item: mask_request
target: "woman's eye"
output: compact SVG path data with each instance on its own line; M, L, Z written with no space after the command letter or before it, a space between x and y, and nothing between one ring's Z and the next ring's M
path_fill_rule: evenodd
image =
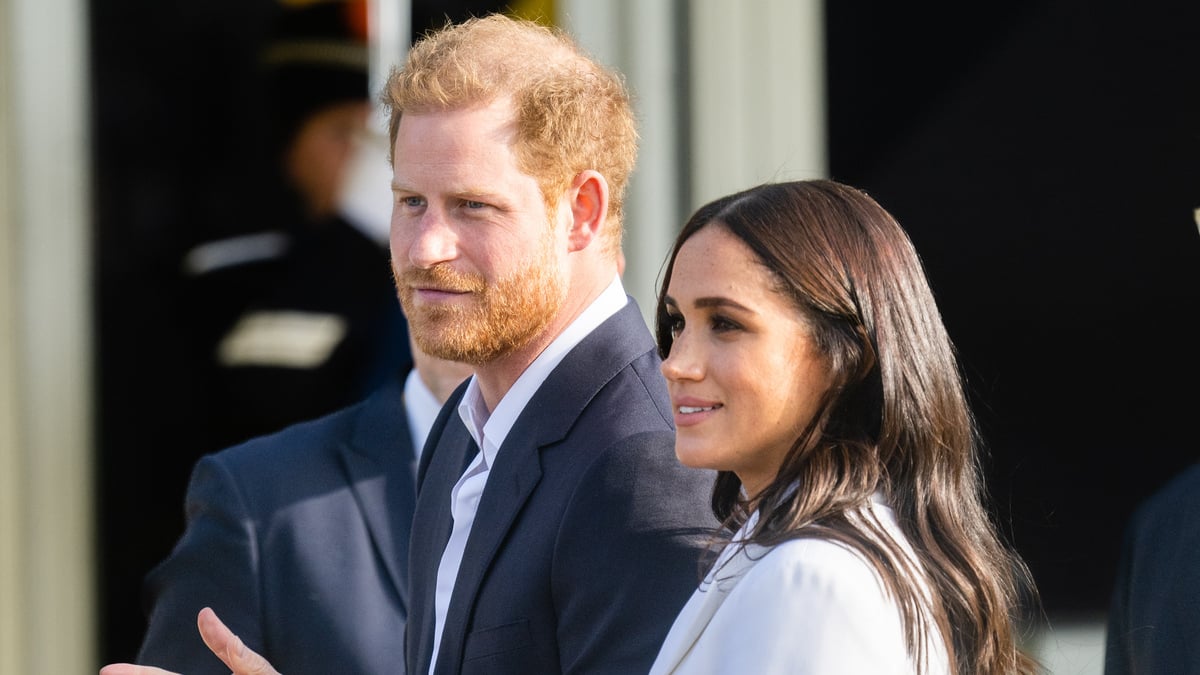
M740 325L728 319L721 316L714 316L711 321L712 330L715 332L723 332L736 330L740 329Z
M682 316L676 315L670 315L668 318L668 327L672 339L677 339L683 330L684 322Z

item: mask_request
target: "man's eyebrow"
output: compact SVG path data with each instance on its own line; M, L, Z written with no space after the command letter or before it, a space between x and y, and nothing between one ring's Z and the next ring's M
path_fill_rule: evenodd
M459 198L474 201L492 202L499 201L500 198L497 192L483 188L474 188L466 187L461 189L451 191L452 194ZM419 193L418 190L399 181L393 180L391 183L391 191L396 192L408 192Z

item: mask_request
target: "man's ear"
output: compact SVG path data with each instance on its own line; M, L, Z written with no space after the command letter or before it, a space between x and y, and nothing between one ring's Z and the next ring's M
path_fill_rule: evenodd
M573 218L570 230L568 234L569 250L573 252L585 249L598 239L605 225L608 206L608 185L603 175L593 170L585 170L575 177L569 190L571 211Z

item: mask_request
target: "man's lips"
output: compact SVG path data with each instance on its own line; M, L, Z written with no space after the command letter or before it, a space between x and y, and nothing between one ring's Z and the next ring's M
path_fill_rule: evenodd
M411 289L413 297L423 302L431 302L446 301L463 296L467 295L472 291L453 288L439 287L414 287Z
M434 287L413 287L414 292L421 293L456 294L465 294L470 292L469 290L461 289Z

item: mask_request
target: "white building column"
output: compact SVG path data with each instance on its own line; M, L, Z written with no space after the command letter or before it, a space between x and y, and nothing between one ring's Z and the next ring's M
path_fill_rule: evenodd
M746 0L734 3L717 0L560 0L556 5L558 22L574 34L591 54L623 73L634 95L642 139L638 165L630 184L626 216L626 289L638 300L649 323L660 272L676 232L693 209L715 197L770 180L826 177L827 165L825 111L823 10L821 0Z
M93 533L91 306L91 232L89 169L86 6L82 0L0 0L0 407L0 673L84 673L96 671Z
M627 292L636 299L648 324L652 323L658 275L677 230L682 225L681 200L681 176L679 130L686 72L678 62L675 46L678 42L677 3L670 0L614 0L606 3L589 0L561 0L556 4L557 22L572 33L592 56L623 74L634 98L641 138L637 167L632 175L626 201L624 248L627 264L623 282Z
M692 99L692 209L717 197L763 182L827 177L828 165L826 146L823 7L821 0L745 0L735 3L718 0L694 0L689 3L692 27L689 46Z

